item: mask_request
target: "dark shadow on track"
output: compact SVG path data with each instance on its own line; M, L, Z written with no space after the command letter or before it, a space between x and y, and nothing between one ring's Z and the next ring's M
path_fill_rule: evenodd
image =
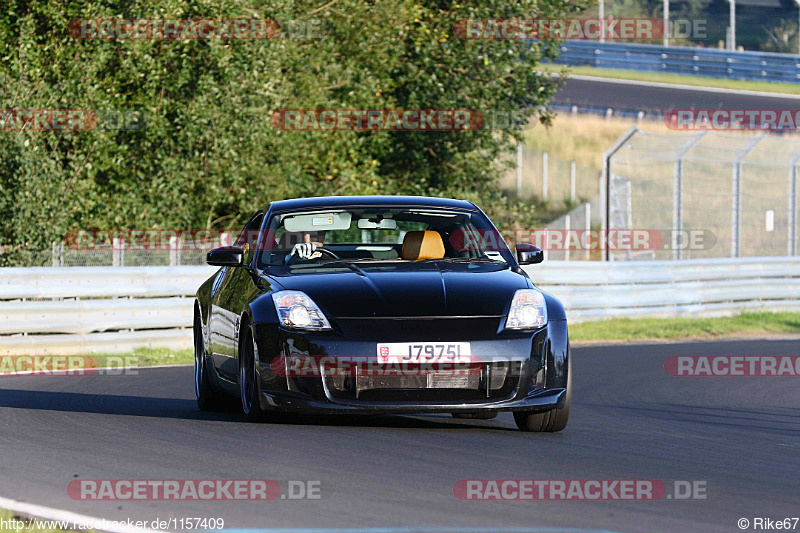
M6 408L150 417L172 419L245 423L237 401L233 398L217 412L203 412L198 409L194 400L187 399L142 397L138 396L21 390L15 389L0 389L0 408ZM452 419L447 415L438 416L368 415L302 415L281 413L273 415L272 424L360 427L382 427L428 429L480 429L506 431L516 431L516 429L492 425L490 421L478 421L466 423Z

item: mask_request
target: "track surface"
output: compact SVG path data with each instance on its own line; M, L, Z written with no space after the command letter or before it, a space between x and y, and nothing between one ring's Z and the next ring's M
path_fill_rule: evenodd
M622 80L618 81L605 81L578 78L569 79L553 99L553 103L564 105L576 105L582 107L611 108L617 110L642 111L661 114L674 109L726 109L730 110L749 109L787 109L796 110L800 108L800 99L787 95L768 96L743 92L738 93L705 91L702 87L685 88L641 85Z
M307 419L272 425L250 425L235 411L204 415L194 407L191 367L142 369L138 376L46 377L0 377L0 496L106 518L224 517L227 528L350 527L452 527L496 529L502 527L562 527L624 531L737 531L738 518L768 517L774 519L800 515L800 397L797 378L677 378L666 375L662 363L671 354L793 355L800 352L797 340L585 347L574 349L575 387L572 419L564 433L541 435L518 432L509 413L488 421L462 421L443 416ZM268 478L278 480L321 480L322 500L255 502L79 502L67 496L66 485L75 478L94 479ZM451 489L456 481L469 478L578 479L660 479L670 487L673 480L706 480L707 500L636 502L473 502L456 500Z

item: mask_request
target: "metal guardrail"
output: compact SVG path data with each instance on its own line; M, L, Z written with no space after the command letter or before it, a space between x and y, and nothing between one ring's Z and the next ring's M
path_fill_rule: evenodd
M191 349L192 298L198 286L214 272L214 267L186 266L182 267L140 267L0 268L0 355L99 353L126 352L143 346ZM571 322L626 317L717 316L743 310L800 310L800 258L774 258L722 259L670 261L598 262L552 261L524 268L536 284L562 300Z
M715 259L668 261L568 262L551 262L524 268L536 285L559 298L567 309L568 319L573 322L614 318L626 318L696 316L722 316L740 311L800 311L800 258L777 257L773 258Z
M681 74L719 78L797 83L800 79L800 55L748 51L736 52L708 48L686 47L667 47L647 44L603 43L588 41L565 41L561 46L561 54L555 63L573 66L590 66L602 68Z
M139 347L163 347L173 349L190 349L192 345L191 329L193 296L200 284L213 274L216 268L208 266L184 266L180 267L128 267L0 268L0 355L99 353L128 352Z

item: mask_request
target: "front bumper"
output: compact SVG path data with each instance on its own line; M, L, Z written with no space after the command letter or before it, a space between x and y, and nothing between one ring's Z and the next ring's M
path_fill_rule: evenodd
M566 395L564 385L547 379L548 358L553 346L549 325L535 331L501 331L499 319L482 318L439 321L413 321L365 320L351 321L328 332L300 332L283 329L274 324L255 324L259 363L259 383L265 409L292 412L391 414L518 411L541 412L564 406ZM356 357L377 359L376 347L378 342L405 342L409 341L470 342L474 354L484 365L476 387L459 389L443 388L354 390L349 392L338 387L324 372L315 376L298 376L280 372L284 359L293 356L323 356L330 359ZM507 368L501 383L491 379L496 364Z
M262 392L268 407L281 411L294 412L311 412L339 414L409 414L469 412L495 412L512 411L543 412L564 406L566 395L566 389L542 389L534 391L522 398L516 398L511 400L476 403L443 402L439 403L431 402L418 403L410 402L370 402L318 401L308 395Z

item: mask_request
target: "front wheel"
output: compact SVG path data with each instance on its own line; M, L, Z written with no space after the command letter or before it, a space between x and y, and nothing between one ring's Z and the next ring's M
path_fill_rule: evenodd
M260 422L267 419L267 411L262 407L261 402L260 386L258 382L257 361L256 354L257 350L254 341L250 326L245 324L243 328L244 331L241 340L241 347L239 357L239 377L240 393L243 412L248 420L252 422Z
M571 368L567 367L568 375L566 391L566 397L564 407L540 413L514 412L514 419L518 428L523 431L540 432L557 432L563 430L567 425L569 418L572 394L572 373Z

